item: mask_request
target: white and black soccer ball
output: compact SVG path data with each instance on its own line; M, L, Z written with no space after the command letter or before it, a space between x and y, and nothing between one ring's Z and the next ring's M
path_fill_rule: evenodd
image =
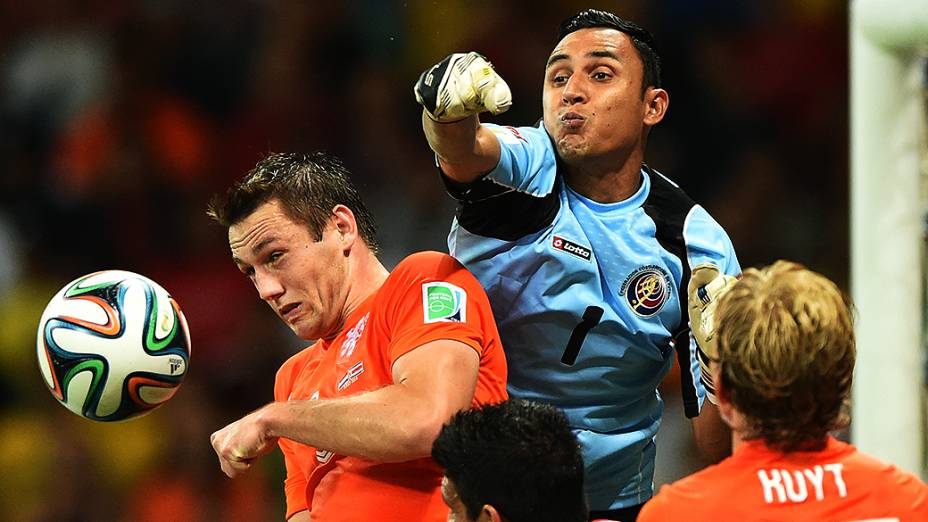
M37 334L37 356L42 377L54 397L71 411L94 421L122 421L149 413L174 395L187 373L190 354L190 338L187 323L179 306L163 287L143 276L129 271L107 270L83 276L65 286L49 302L39 322Z

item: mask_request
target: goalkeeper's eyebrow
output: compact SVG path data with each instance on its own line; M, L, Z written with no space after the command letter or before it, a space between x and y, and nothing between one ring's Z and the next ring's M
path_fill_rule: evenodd
M585 55L589 58L608 58L621 63L621 59L616 54L608 50L593 50ZM559 53L551 56L547 62L546 70L559 61L570 60L570 55L563 53Z

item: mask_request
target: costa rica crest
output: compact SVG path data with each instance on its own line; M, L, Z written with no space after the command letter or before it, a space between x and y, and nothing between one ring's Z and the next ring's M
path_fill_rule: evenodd
M655 265L647 265L637 269L625 279L621 287L621 292L630 308L638 315L644 317L649 317L659 312L669 297L670 282L668 274L662 267Z

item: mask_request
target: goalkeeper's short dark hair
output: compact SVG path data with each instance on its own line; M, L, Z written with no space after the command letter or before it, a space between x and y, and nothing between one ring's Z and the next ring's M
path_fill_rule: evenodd
M272 153L257 163L255 167L225 193L214 196L208 206L207 213L214 221L226 227L239 223L261 205L272 200L279 200L287 216L297 222L306 223L315 241L321 240L322 234L335 206L341 204L351 209L355 217L361 238L375 255L379 250L374 221L355 186L351 181L349 172L339 159L323 152L307 153Z
M848 421L848 403L856 354L851 306L848 297L830 280L795 263L779 261L768 267L745 270L742 277L719 300L716 315L717 357L721 374L719 390L721 398L731 403L744 416L747 427L743 438L761 440L770 447L780 451L817 450L824 446L828 432L846 426Z
M654 38L646 29L631 21L623 19L610 12L593 9L586 9L566 19L561 24L558 38L558 42L569 34L582 29L593 28L612 28L628 35L643 64L642 96L648 87L661 87L661 59L657 51Z
M445 475L453 482L470 518L476 519L484 505L491 505L509 522L586 522L588 514L583 487L584 468L578 442L563 412L551 405L515 399L457 413L442 429L432 448L432 456L439 465L445 468Z

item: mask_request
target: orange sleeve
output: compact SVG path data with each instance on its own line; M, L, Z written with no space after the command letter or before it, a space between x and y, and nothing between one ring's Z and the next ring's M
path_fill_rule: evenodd
M284 456L286 471L286 476L284 482L284 489L286 504L286 519L288 519L296 513L308 509L308 504L306 498L306 492L307 480L306 475L297 463L297 454L293 451L292 442L282 439L277 442Z
M401 356L416 348L432 341L445 339L459 341L473 348L478 354L482 354L489 342L488 332L495 332L496 328L489 302L484 290L474 276L452 257L434 252L425 252L409 256L394 269L394 275L381 292L385 297L388 322L392 333L388 351L392 363Z
M298 464L299 456L296 451L294 442L284 439L279 439L278 445L284 456L286 475L284 482L284 489L286 504L286 518L288 519L297 512L308 509L306 498L306 488L307 480L305 472ZM311 358L311 348L300 352L293 356L284 363L278 371L275 380L274 397L277 402L287 401L294 386L295 381L301 370Z

